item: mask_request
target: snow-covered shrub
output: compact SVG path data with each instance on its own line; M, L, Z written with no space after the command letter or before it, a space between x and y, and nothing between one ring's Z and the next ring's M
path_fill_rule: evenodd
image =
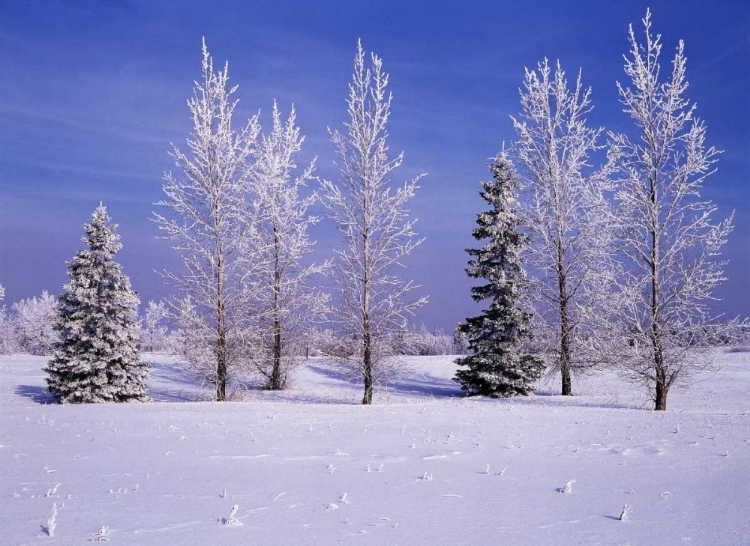
M162 301L157 302L149 301L143 317L139 322L139 328L140 332L139 337L141 350L147 352L154 352L165 351L167 344L168 328L163 323L169 317L169 312L166 304Z
M15 323L14 319L5 306L1 306L0 309L0 354L13 354L19 350L17 339Z
M219 381L216 363L217 337L215 330L205 322L204 318L198 313L192 299L187 297L171 303L176 321L177 328L170 338L169 345L170 352L181 356L184 362L185 370L199 381L203 387L212 386L215 390ZM248 380L254 368L253 361L263 341L256 330L238 328L224 335L222 350L225 376L222 391L222 400L228 400L230 391L235 391Z
M39 298L33 297L14 303L12 307L15 314L15 320L16 340L21 351L35 355L51 355L54 343L60 338L54 328L56 313L56 298L44 290Z
M423 326L419 331L413 332L415 353L409 353L424 356L433 356L454 354L454 341L452 336L448 336L438 329L434 329L429 331Z

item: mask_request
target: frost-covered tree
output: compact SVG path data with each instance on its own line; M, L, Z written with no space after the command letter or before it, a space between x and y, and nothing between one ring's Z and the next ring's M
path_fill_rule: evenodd
M305 264L305 259L312 251L315 243L309 239L308 227L318 222L319 218L308 213L309 209L318 199L315 193L304 197L299 193L313 177L315 161L303 169L298 169L297 157L305 140L296 124L296 114L293 107L285 123L274 101L271 131L263 136L255 154L251 189L255 198L255 248L263 268L257 270L258 292L257 310L261 316L256 329L260 344L253 356L254 368L265 378L267 387L272 390L282 389L286 386L288 375L298 361L301 338L315 321L321 319L328 299L311 285L311 277L325 271L328 264Z
M15 322L7 311L6 307L4 305L0 307L0 354L12 354L17 348L16 341ZM0 301L4 300L5 290L4 286L0 285Z
M15 315L13 322L15 329L15 337L21 351L35 355L51 355L54 344L58 341L59 337L54 327L57 311L57 299L44 290L39 298L34 297L22 300L13 304L12 308Z
M238 130L232 126L237 102L232 96L238 87L228 87L228 64L220 71L214 72L213 63L204 41L202 52L202 78L195 84L193 97L189 99L188 106L192 115L193 128L187 140L187 154L175 146L171 154L182 175L166 174L164 188L166 199L156 204L168 209L166 215L155 213L154 218L165 236L180 253L183 269L165 273L166 278L177 288L181 299L189 297L200 330L195 337L207 341L209 359L193 365L207 367L206 376L215 387L215 400L225 400L228 377L239 357L239 346L231 341L243 331L250 314L251 296L248 281L258 261L250 259L248 243L254 224L249 215L250 207L247 199L249 176L248 161L253 153L259 131L257 114Z
M140 322L140 336L142 350L148 352L153 352L163 350L166 345L168 330L162 323L169 318L169 310L166 303L162 301L157 302L153 301L149 301L142 319Z
M342 358L351 370L362 378L364 383L363 405L372 403L373 385L394 368L393 349L391 343L403 320L419 306L426 302L426 298L412 298L414 284L399 277L395 270L403 265L402 260L422 241L413 239L415 219L411 219L406 205L414 195L421 175L394 190L390 185L392 172L403 163L403 153L393 158L388 156L387 129L392 95L387 92L388 76L382 69L382 59L372 53L370 67L365 67L365 52L359 42L347 101L349 118L344 132L330 131L338 156L339 176L337 182L322 181L322 200L343 238L343 248L336 251L337 262L331 273L340 291L334 314L343 337L353 340L357 347Z
M711 362L710 354L696 349L704 335L715 287L724 280L723 265L718 256L732 229L732 217L717 223L711 218L717 206L699 195L707 178L714 172L718 150L705 145L706 126L695 114L695 106L684 96L687 89L685 46L680 40L667 79L660 72L661 39L651 33L650 10L643 19L646 43L639 43L631 24L629 32L630 56L625 56L625 72L632 86L618 85L621 102L637 128L636 140L624 134L611 134L610 156L619 174L616 217L619 221L619 250L624 258L620 281L621 297L617 307L620 321L629 340L629 350L624 358L627 375L648 387L658 410L666 410L668 392L673 385L706 368Z
M532 315L522 307L521 300L528 287L521 254L530 239L519 230L517 194L519 183L511 162L503 152L490 163L489 168L494 180L482 183L483 189L479 195L492 206L490 210L477 214L477 227L473 231L474 238L485 243L480 249L466 249L471 258L466 272L471 278L484 279L487 283L472 288L472 298L478 302L489 300L489 307L478 316L469 318L458 328L468 337L469 355L456 360L457 365L466 368L457 371L455 379L469 395L509 396L530 394L544 370L544 364L541 359L525 352L523 342L531 338L530 326Z
M74 258L67 263L69 280L58 300L58 314L55 326L61 340L55 344L54 356L46 368L48 390L63 403L85 403L147 401L148 364L141 362L137 350L137 321L138 297L131 287L130 281L114 258L122 246L104 206L100 205L95 210L89 223L85 224L86 235L83 239L87 248L78 252Z
M589 163L591 154L602 147L597 142L603 129L587 127L586 115L591 111L591 89L583 87L580 72L573 87L569 87L565 73L558 62L554 72L546 59L533 70L526 69L523 88L520 92L522 114L512 122L519 136L514 149L521 166L523 194L521 215L532 242L529 248L530 282L534 294L535 332L545 355L555 355L550 359L551 369L561 372L562 395L572 395L572 373L585 371L598 362L599 356L591 351L592 338L605 327L612 282L611 248L612 230L607 202L604 196L609 184L604 170L594 173Z

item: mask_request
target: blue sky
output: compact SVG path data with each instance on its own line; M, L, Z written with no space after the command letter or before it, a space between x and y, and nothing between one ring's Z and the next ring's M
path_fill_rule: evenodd
M750 307L750 8L745 1L609 1L317 2L252 1L167 2L127 0L25 1L4 0L0 24L0 281L7 286L7 303L48 290L57 294L65 280L65 263L81 245L82 225L102 200L119 226L124 246L120 258L143 302L164 296L168 289L153 271L177 264L177 257L157 235L149 216L161 196L162 172L171 169L170 142L182 145L191 127L186 102L200 70L200 40L203 35L217 64L229 60L231 81L239 85L240 115L243 119L260 109L265 123L275 98L285 113L294 102L306 142L303 158L318 156L318 176L335 177L333 149L325 127L339 127L346 115L345 100L357 38L383 58L394 96L390 129L392 151L405 150L406 158L398 176L403 179L428 172L412 207L425 242L410 259L408 272L431 298L415 322L448 330L475 310L464 269L476 213L484 208L477 194L488 157L515 138L509 116L519 113L518 91L525 68L544 58L559 59L571 78L582 67L584 84L593 88L594 111L588 116L591 125L632 133L634 129L619 106L615 81L624 82L622 55L628 51L627 29L630 22L638 27L648 5L652 9L654 30L664 36L663 65L666 70L679 38L687 43L689 95L708 127L708 143L723 150L718 173L709 179L705 193L719 205L717 219L736 209L736 227L724 254L730 260L717 311L748 316ZM324 222L313 231L322 257L337 238Z

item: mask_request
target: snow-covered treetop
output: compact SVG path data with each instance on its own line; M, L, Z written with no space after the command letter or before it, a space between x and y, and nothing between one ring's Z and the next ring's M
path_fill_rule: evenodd
M89 223L84 225L86 235L81 239L87 245L92 252L101 253L103 258L110 259L123 247L119 241L121 237L114 232L118 226L117 224L111 224L111 220L107 213L106 207L101 203L95 210Z

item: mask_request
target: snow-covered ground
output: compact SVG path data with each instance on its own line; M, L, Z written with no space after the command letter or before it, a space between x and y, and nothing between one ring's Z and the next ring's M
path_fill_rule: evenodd
M361 387L348 383L323 362L314 360L297 374L294 387L280 394L250 391L243 402L194 402L203 395L168 357L145 355L155 363L151 392L154 404L50 405L44 390L43 358L24 356L0 357L0 544L84 544L105 526L110 543L163 545L210 544L660 544L750 544L750 351L722 355L723 370L685 392L670 392L668 413L650 411L643 392L607 375L577 383L577 397L565 399L555 394L557 384L544 384L533 398L509 400L465 399L450 378L456 370L449 357L414 358L409 379L376 393L374 406L360 406ZM45 532L55 503L58 509L52 538ZM625 504L632 506L628 519L619 520ZM560 492L572 480L569 494Z

